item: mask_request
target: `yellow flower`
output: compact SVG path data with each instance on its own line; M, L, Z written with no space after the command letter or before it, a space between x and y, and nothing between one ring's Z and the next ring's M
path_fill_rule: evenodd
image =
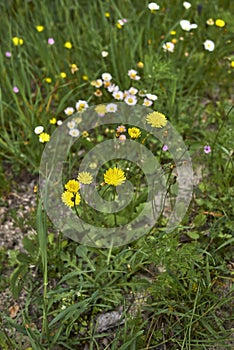
M24 42L22 38L17 37L13 37L12 40L14 46L24 45L23 44Z
M65 77L66 79L67 74L65 72L61 72L60 75L60 77L64 79Z
M230 64L231 67L234 68L234 61L231 61Z
M92 177L91 173L87 172L81 172L80 174L79 172L77 179L83 184L91 184L93 180L93 175Z
M77 71L79 70L79 69L76 64L72 64L70 65L71 71L72 75L73 74Z
M177 42L177 39L175 38L174 38L170 41L174 44L178 43Z
M71 49L72 47L72 46L71 42L68 41L64 43L64 47L68 49Z
M167 124L167 120L164 114L161 113L157 111L153 111L155 112L150 113L146 116L146 120L149 125L150 123L152 127L160 128L166 125Z
M84 81L88 81L89 79L87 75L83 75L82 78Z
M68 191L73 193L77 193L80 188L80 185L78 181L73 179L74 180L69 180L65 185L65 187Z
M45 83L46 81L49 85L52 81L53 80L49 77L47 77L43 80L45 80Z
M176 35L176 31L173 30L169 33L172 35Z
M119 30L120 28L121 30L122 26L121 24L117 22L116 25Z
M83 137L88 137L89 135L90 134L86 131L83 131L82 134Z
M103 115L105 115L106 111L107 113L106 106L101 104L102 105L97 105L95 108L95 110L98 114Z
M50 118L50 124L56 124L57 121L56 118L52 118L51 120Z
M104 175L104 180L106 184L117 186L122 184L125 182L126 178L123 170L119 169L116 167L112 168L114 169L111 168L106 171Z
M105 12L105 17L108 18L110 17L110 13L109 12Z
M135 127L131 128L129 128L128 131L128 133L132 139L135 139L141 136L141 132L140 129L139 129Z
M225 26L225 21L221 20L223 19L218 19L215 21L215 25L221 28Z
M67 206L69 207L73 207L74 205L74 201L76 205L79 205L81 200L80 194L78 193L74 194L74 193L68 191L64 191L61 197L62 198L62 202Z
M42 143L48 142L50 139L50 135L47 133L42 132L39 136L39 141Z
M137 63L137 65L139 68L143 68L144 67L144 63L140 61Z
M42 32L44 30L44 26L40 25L36 26L36 28L38 32Z

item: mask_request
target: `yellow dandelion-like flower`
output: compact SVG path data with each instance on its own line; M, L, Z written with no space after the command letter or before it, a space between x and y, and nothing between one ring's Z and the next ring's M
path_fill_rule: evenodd
M231 67L234 68L234 61L231 61L230 64Z
M89 79L90 78L86 75L83 75L82 78L84 81L88 81Z
M105 105L97 105L95 108L95 110L98 114L103 115L107 112L106 107Z
M68 41L64 43L64 47L68 49L71 49L72 47L72 46L71 42Z
M144 67L144 63L141 61L140 61L137 63L137 67L142 68Z
M83 184L91 184L93 180L93 175L92 177L91 173L87 172L83 172L79 173L77 178L79 181L80 182Z
M50 135L47 133L42 132L39 136L39 142L43 143L48 142L49 142L50 138Z
M133 139L136 139L140 137L141 136L141 132L140 129L139 129L135 127L131 128L129 128L128 131L129 136Z
M217 19L215 22L215 25L221 28L225 26L225 21L221 19Z
M22 38L17 37L13 37L12 40L14 46L24 45L23 44L24 42Z
M173 30L169 33L172 35L176 35L176 31Z
M38 32L42 32L44 30L44 26L40 25L38 25L37 27L36 25L36 29Z
M146 120L149 125L150 123L152 127L160 128L164 127L167 123L167 119L166 119L165 115L157 111L153 111L155 112L150 113L146 116Z
M61 72L60 75L61 78L65 79L67 76L68 75L64 72Z
M110 17L110 13L109 12L105 12L105 17L109 18Z
M56 124L57 120L56 118L52 118L51 120L50 118L50 124Z
M74 180L70 180L65 184L65 188L68 189L66 190L73 193L77 193L80 188L80 185L78 181L73 179Z
M50 84L52 81L53 80L49 77L47 77L44 79L46 83Z
M123 170L116 167L115 167L107 170L104 175L104 180L106 184L111 185L118 186L124 183L126 179L125 175Z
M67 206L70 207L74 207L74 204L79 205L81 200L80 194L78 193L74 194L74 193L68 191L64 191L61 197L62 198L62 202Z

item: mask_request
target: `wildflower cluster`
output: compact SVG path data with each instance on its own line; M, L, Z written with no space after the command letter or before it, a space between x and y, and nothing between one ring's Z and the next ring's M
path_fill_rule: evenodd
M90 185L93 183L93 177L91 173L86 171L78 173L77 179L70 180L64 185L65 189L61 196L61 199L65 206L71 207L75 207L81 203L81 196L79 192L81 186ZM124 171L117 167L113 167L115 168L110 168L104 173L103 178L104 182L99 183L117 187L121 185L125 182L126 178Z
M61 198L63 203L67 206L69 207L73 207L79 205L81 201L81 196L79 192L81 186L84 185L90 185L93 181L93 176L88 172L80 172L77 177L77 179L73 179L68 181L65 185L65 190L62 194Z
M181 19L179 23L180 27L183 32L190 32L187 34L193 34L193 30L197 29L199 26L195 23L191 23L190 20L186 19ZM162 47L165 53L166 52L173 53L175 49L175 45L180 41L184 41L184 36L179 36L179 40L176 38L172 38L171 41L163 42ZM219 28L224 28L226 24L225 21L219 18L215 20L211 18L210 18L208 19L207 19L205 24L208 26L212 26L214 25ZM207 38L203 43L203 48L208 51L212 52L215 48L215 42L209 38L210 39ZM151 3L147 6L151 9L151 12L155 12L156 9L159 10L159 6L155 3ZM191 3L185 1L184 3L183 1L183 7L187 10L188 10L192 7ZM178 32L174 31L171 31L170 35L174 35ZM185 56L189 56L186 53L185 51Z

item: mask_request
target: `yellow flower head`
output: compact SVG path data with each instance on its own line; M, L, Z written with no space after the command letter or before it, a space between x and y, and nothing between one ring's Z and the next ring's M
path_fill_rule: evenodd
M108 18L110 17L110 13L109 12L105 12L105 17Z
M95 108L95 110L98 114L103 115L107 112L106 107L105 105L97 105Z
M91 173L87 172L83 172L79 173L77 178L79 181L80 182L83 184L91 184L93 180L93 175L92 177Z
M49 77L47 77L43 80L45 80L45 83L46 81L49 85L52 81L53 80Z
M39 141L42 143L48 142L50 139L50 135L47 133L42 132L39 136Z
M68 49L71 49L72 47L72 46L71 42L68 41L64 43L64 47Z
M79 69L76 64L72 64L70 65L71 71L72 75L73 74L77 71L79 70Z
M36 28L38 32L42 32L44 30L44 26L40 25L36 26Z
M12 40L14 46L24 45L23 44L24 42L22 38L17 37L13 37Z
M50 118L50 124L56 124L57 120L56 118L52 118L51 120Z
M82 134L83 137L88 137L89 135L90 134L86 131L83 131Z
M231 67L234 68L234 61L231 61L230 64Z
M142 68L144 67L144 63L141 61L140 61L137 63L137 67Z
M111 168L106 171L104 175L104 179L105 183L111 185L118 186L124 183L126 179L124 172L122 169L117 169L119 168L115 167L113 169Z
M225 26L225 21L221 19L217 19L215 22L215 25L221 28Z
M141 136L141 132L140 129L139 129L135 127L131 128L129 128L128 131L129 136L133 139L139 138Z
M65 191L64 193L63 191L62 197L61 195L62 201L65 205L69 207L73 207L74 205L74 201L76 205L79 205L81 200L80 194L78 193L75 194L71 192L67 191Z
M77 193L80 188L80 185L78 181L73 179L74 180L70 180L65 184L65 188L68 189L66 190L73 193Z
M83 75L82 78L84 81L88 81L89 79L87 75Z
M60 75L61 78L65 79L67 75L65 72L61 72Z
M161 128L167 124L167 120L164 114L161 113L157 111L153 111L155 112L150 113L146 116L146 120L149 125L150 123L152 127Z
M172 35L176 35L176 31L173 30L169 33Z

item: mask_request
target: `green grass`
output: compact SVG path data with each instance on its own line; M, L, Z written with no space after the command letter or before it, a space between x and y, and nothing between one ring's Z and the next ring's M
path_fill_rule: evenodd
M201 168L201 174L198 185L194 186L192 201L182 222L170 233L166 232L167 218L163 213L151 230L138 239L124 246L102 249L97 246L87 247L68 238L56 228L47 216L39 197L36 212L26 219L36 233L23 239L24 250L16 253L0 249L0 271L3 277L0 283L0 292L10 285L12 296L17 305L19 297L24 297L23 306L14 318L10 317L7 303L0 318L0 347L5 350L82 349L142 350L151 349L207 349L223 350L233 348L233 262L233 164L233 97L234 27L232 17L234 6L232 1L203 1L202 10L198 11L197 2L192 0L190 9L185 10L181 1L158 1L161 10L151 13L147 1L111 0L86 1L82 0L28 1L13 0L1 2L1 35L0 72L1 77L0 102L1 135L0 142L0 179L1 205L6 205L4 200L9 195L13 180L7 176L10 168L16 178L26 170L37 178L44 146L33 131L40 124L50 136L59 126L49 123L52 118L66 122L67 116L63 111L68 107L75 107L77 100L86 100L90 106L117 101L102 85L100 98L95 95L96 88L90 82L101 78L102 73L110 73L121 91L134 87L146 93L156 94L158 98L150 108L164 113L180 134L189 150L195 173ZM117 194L102 184L105 171L117 164L128 171L129 179L134 183L138 192L129 206L116 215L104 214L88 207L78 206L79 215L98 226L115 227L117 222L124 223L140 213L147 194L141 171L130 162L118 160L104 164L98 175L98 190L105 200L111 201ZM79 163L87 152L104 141L113 139L117 125L102 126L91 131L72 147L64 163L63 184L77 175ZM163 169L167 182L167 189L172 202L177 193L173 159L168 152L162 152L162 145L143 132L137 142L152 150ZM122 321L97 332L97 318L102 314L122 309ZM199 26L187 33L180 28L180 19L187 19ZM176 38L174 53L164 52L163 44ZM225 20L224 28L205 24L209 18ZM211 52L205 50L203 42L208 39L214 41L215 49ZM131 69L137 70L141 80L130 80L127 72ZM22 226L22 222L13 209L12 216L16 226ZM13 46L12 37L23 38L23 45ZM117 21L124 18L128 19L122 28L117 28ZM204 153L204 145L211 145L211 153ZM72 43L72 49L66 49L63 44L68 41ZM78 71L71 73L71 64L77 64ZM47 38L54 38L55 45L48 45ZM42 33L35 30L38 25L44 25ZM108 57L101 57L104 50L109 52ZM13 92L13 86L18 86L19 93ZM66 72L66 78L61 78L60 72ZM138 97L138 104L142 104L144 98ZM6 51L11 51L11 57L6 57ZM145 65L140 69L139 62ZM49 76L51 83L45 81Z

